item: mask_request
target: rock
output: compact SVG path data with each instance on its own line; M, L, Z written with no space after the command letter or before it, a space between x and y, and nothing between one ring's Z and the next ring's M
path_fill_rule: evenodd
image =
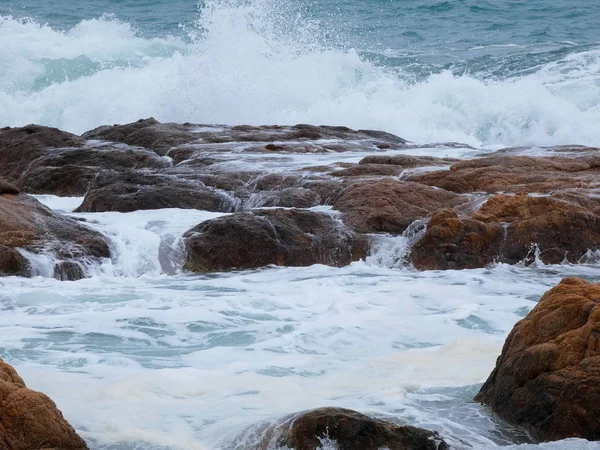
M116 174L110 176L100 177L86 195L82 204L77 208L76 212L102 212L106 211L129 212L139 210L170 208L193 209L221 212L232 212L235 206L234 200L231 196L208 187L201 183L173 176L134 171Z
M296 188L289 187L278 191L264 191L251 195L248 200L244 203L244 208L249 209L265 207L278 207L301 208L310 208L320 204L320 196L312 190L300 187Z
M543 441L559 440L572 437L590 440L600 440L600 285L590 283L579 278L567 278L544 295L534 309L522 320L516 324L507 339L495 368L475 399L487 405L505 420L524 427L536 438Z
M129 147L96 146L77 149L69 149L51 150L30 164L21 176L18 185L27 192L38 194L52 194L62 196L74 196L85 195L88 190L98 177L108 174L120 173L134 169L160 169L170 167L170 162L166 159L159 157L153 152L144 149Z
M445 450L450 447L434 432L410 426L403 426L370 417L351 410L338 408L321 408L314 410L300 413L289 416L265 431L265 438L258 448L265 450L272 448L288 448L298 450L314 450L322 447L321 440L326 438L336 442L338 450L377 450L385 448L389 450Z
M573 188L593 188L599 186L598 177L600 173L600 154L594 153L584 153L577 157L554 156L548 157L535 157L498 154L459 162L452 165L449 170L411 174L405 179L437 187L458 193L466 193L479 191L491 193L506 192L516 193L522 191L544 193L552 192L558 189Z
M0 179L0 195L10 194L15 195L17 195L21 192L15 186L9 183L2 179Z
M392 156L386 155L371 155L364 158L358 163L361 165L384 165L399 166L404 169L407 168L426 167L431 166L445 166L460 162L460 160L452 158L442 158L427 156L414 156L410 155L401 154Z
M414 221L425 217L445 207L457 206L468 201L467 197L446 191L415 183L393 180L377 180L353 183L347 188L334 203L333 207L343 213L342 219L346 224L357 232L366 233L387 233L400 234Z
M198 140L198 135L192 131L196 126L189 124L162 124L153 118L139 120L139 121L129 124L123 125L103 126L87 132L81 136L85 139L93 139L116 142L122 142L134 146L144 147L153 151L162 156L166 155L171 148Z
M12 128L8 127L0 129L0 175L13 183L19 180L21 175L31 162L43 155L47 148L82 147L86 142L77 136L57 129L35 125L29 125L19 128Z
M59 279L77 279L83 277L83 271L74 269L74 265L80 267L78 262L110 257L109 247L102 235L84 226L72 219L56 214L31 197L23 195L0 195L0 275L9 275L28 276L32 275L29 261L16 249L20 249L37 254L46 254L53 255L60 262L69 263L70 270L56 268Z
M0 449L5 450L40 450L53 448L57 450L88 450L87 445L64 418L54 402L44 394L28 389L22 379L17 373L14 368L0 359Z
M425 235L412 249L412 261L416 268L423 270L432 269L458 269L483 267L495 261L512 264L520 262L531 263L537 257L546 264L557 264L565 260L576 264L588 251L600 248L600 217L578 205L549 197L530 196L526 194L519 194L514 196L499 195L490 198L478 211L462 217L453 212L444 211L432 217ZM537 245L537 256L533 247Z
M280 266L306 266L314 264L323 264L333 266L345 266L366 256L367 248L366 240L347 229L329 215L305 210L294 210L274 209L240 213L203 222L185 233L184 238L187 256L185 269L196 272L209 272L256 268L274 264Z

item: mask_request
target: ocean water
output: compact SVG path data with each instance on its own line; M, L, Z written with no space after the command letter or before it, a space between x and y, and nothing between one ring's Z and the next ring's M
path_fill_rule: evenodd
M240 124L321 123L384 129L416 142L459 141L482 146L507 145L600 144L599 101L600 37L595 26L600 15L600 2L585 0L532 0L528 1L434 0L205 0L87 0L1 0L0 5L0 125L22 125L29 122L48 124L79 133L102 124L127 122L151 115L162 121Z
M85 214L72 213L82 198L37 197L51 208L83 219L110 238L113 259L89 268L92 278L66 283L49 278L53 262L48 256L32 259L37 278L0 278L0 355L14 365L32 388L48 393L94 450L243 449L251 445L260 424L300 410L324 406L347 407L376 416L438 430L456 449L557 450L593 450L600 446L576 439L539 445L471 400L491 371L511 326L530 311L544 292L569 274L600 282L600 264L547 266L539 263L529 267L500 265L480 270L415 272L404 260L414 236L383 237L371 257L347 267L274 268L200 276L181 273L181 235L192 226L219 214L188 210L170 210ZM477 150L430 147L418 153L466 158L507 145L600 144L600 67L599 2L579 0L484 1L370 0L347 1L209 0L199 4L191 0L0 0L0 126L40 123L79 133L103 124L128 122L152 115L162 121L235 124L291 124L300 122L383 129L420 143L458 141L473 145ZM290 156L263 169L280 170L342 160L356 162L363 154Z

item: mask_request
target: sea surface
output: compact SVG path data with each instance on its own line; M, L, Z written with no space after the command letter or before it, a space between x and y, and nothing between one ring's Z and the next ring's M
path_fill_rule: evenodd
M254 427L300 410L324 406L338 406L439 431L456 449L591 450L600 446L580 439L539 445L471 401L490 372L512 325L534 307L541 294L570 274L600 282L600 264L547 266L539 262L530 267L500 265L478 270L417 272L404 262L412 236L384 238L369 259L344 267L275 268L201 276L177 271L181 235L191 227L218 214L200 211L169 210L84 214L72 213L82 198L37 197L55 210L81 217L110 238L114 259L91 269L92 278L66 283L50 278L53 261L43 256L32 259L37 278L0 278L0 355L16 367L30 387L48 393L94 450L245 449L251 444ZM600 145L600 0L478 0L206 0L0 0L0 126L47 125L78 133L104 124L123 123L152 116L161 121L228 124L325 124L386 130L418 143L460 141L486 152L506 146ZM437 156L473 157L473 150L431 147L420 152ZM335 159L355 162L364 155L342 154ZM304 165L322 162L307 154ZM165 265L165 252L175 259Z

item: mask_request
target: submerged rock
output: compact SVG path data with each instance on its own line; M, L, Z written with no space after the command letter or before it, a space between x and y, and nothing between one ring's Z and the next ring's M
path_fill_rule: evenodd
M525 427L535 438L545 441L558 440L573 437L600 441L600 285L590 283L579 278L567 278L544 295L536 306L524 319L517 323L507 338L495 368L475 399L489 406L506 421Z
M537 258L546 264L558 264L565 260L576 264L588 251L600 248L600 217L578 205L549 197L530 196L525 193L512 196L499 195L491 198L476 212L460 217L456 212L445 210L433 216L425 235L412 249L412 263L419 269L463 269L483 267L495 261L512 264L520 262L531 263Z
M335 441L339 450L377 450L385 448L391 450L445 450L450 447L434 432L410 426L403 426L370 417L351 410L338 408L321 408L314 410L300 413L289 416L266 430L264 439L258 448L265 450L273 448L288 448L298 450L313 450L321 448L323 438Z
M367 250L367 243L365 239L349 230L329 215L305 210L289 209L274 209L235 214L203 222L185 233L184 238L187 254L185 269L196 272L209 272L257 268L273 264L280 266L308 266L314 264L323 264L333 266L344 266L365 257Z
M375 233L382 232L400 234L415 220L423 218L443 208L457 206L468 201L468 197L458 195L454 193L415 183L393 180L360 181L351 185L341 194L334 204L334 209L341 211L343 222L356 231L364 233Z
M0 448L4 450L40 450L44 449L67 450L88 450L87 444L77 434L70 424L66 421L54 402L44 394L28 389L23 380L17 373L14 368L0 359Z
M29 262L18 249L37 254L45 254L52 255L59 262L68 262L70 270L56 269L57 277L63 279L79 279L84 275L79 263L91 259L105 258L110 256L109 247L103 236L99 233L87 228L74 220L55 213L33 198L25 195L0 194L0 275L32 276L32 272ZM76 264L80 270L75 269Z

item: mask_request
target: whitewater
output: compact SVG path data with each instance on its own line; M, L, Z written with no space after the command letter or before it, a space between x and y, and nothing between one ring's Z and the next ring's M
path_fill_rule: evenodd
M258 426L297 411L324 406L346 407L371 415L439 431L455 449L582 450L600 449L600 444L579 440L534 445L524 433L504 423L471 400L491 371L512 326L532 309L542 294L566 276L573 275L600 282L600 266L592 257L587 264L512 266L500 264L486 269L417 272L405 260L419 226L398 237L383 237L371 257L346 267L275 268L204 275L184 273L182 234L192 226L221 214L192 210L157 210L126 213L73 213L83 199L36 196L52 209L82 219L109 238L113 259L86 268L92 278L63 282L52 278L53 261L50 257L27 255L37 276L0 278L0 355L16 367L29 386L50 396L93 450L242 449L252 443ZM290 13L282 2L255 0L244 2L212 0L203 5L193 25L182 26L179 33L147 36L123 19L107 13L61 28L34 17L0 16L0 126L49 125L78 134L103 124L125 123L151 116L162 122L218 124L323 124L384 130L416 142L462 142L474 148L431 147L408 153L466 158L506 146L534 146L540 156L547 145L578 144L600 146L600 45L567 42L558 57L500 75L450 66L422 73L403 66L379 64L378 60L398 58L397 49L384 48L371 53L340 40L328 41L324 23ZM365 154L305 155L272 163L272 171L339 161L358 162Z

